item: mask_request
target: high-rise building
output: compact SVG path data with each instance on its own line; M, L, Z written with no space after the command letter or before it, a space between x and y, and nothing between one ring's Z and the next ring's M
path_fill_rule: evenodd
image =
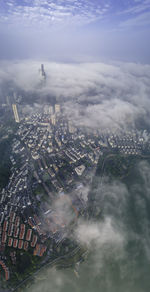
M10 100L9 96L6 96L6 100L7 106L11 106L10 101Z
M53 115L53 106L49 106L49 111L50 115Z
M17 95L15 91L13 94L14 103L15 102L17 101Z
M51 122L53 126L54 124L54 127L56 123L56 119L55 115L52 115L51 118Z
M45 80L46 80L46 74L44 69L44 65L42 63L41 66L40 72L42 76L42 79Z
M68 123L69 133L73 134L74 133L76 132L76 128L74 127L70 121Z
M49 107L50 106L46 105L44 107L44 114L49 114Z
M55 111L56 115L58 113L60 113L60 105L59 104L55 104Z
M15 119L16 123L19 123L20 121L18 113L16 104L12 104L12 107Z

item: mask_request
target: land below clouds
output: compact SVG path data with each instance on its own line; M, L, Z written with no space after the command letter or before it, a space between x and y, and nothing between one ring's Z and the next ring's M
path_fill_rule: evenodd
M150 181L149 177L150 169L149 159L147 160L137 158L134 162L128 174L121 179L120 177L108 176L109 172L101 179L100 171L94 179L95 188L91 190L93 192L94 206L101 208L101 215L96 218L92 217L87 222L85 219L79 220L76 230L74 239L89 250L89 257L78 267L79 278L76 277L72 269L60 270L47 268L45 272L38 275L37 280L29 289L25 289L25 291L52 291L71 291L92 291L109 291L131 292L135 291L140 292L148 292L150 287L149 282L150 252L150 238L149 225L150 219L149 215L150 201L149 191L150 187Z

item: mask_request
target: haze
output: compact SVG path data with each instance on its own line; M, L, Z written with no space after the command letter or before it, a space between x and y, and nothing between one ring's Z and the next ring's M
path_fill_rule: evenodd
M150 47L149 33L150 17L150 0L137 0L123 1L109 0L105 1L101 0L80 0L76 1L68 0L61 0L53 1L47 0L43 1L39 0L25 0L21 1L15 0L0 0L0 37L1 41L0 54L0 59L23 59L28 58L41 59L47 59L53 61L81 62L88 61L114 60L131 61L149 63L150 61L149 51Z

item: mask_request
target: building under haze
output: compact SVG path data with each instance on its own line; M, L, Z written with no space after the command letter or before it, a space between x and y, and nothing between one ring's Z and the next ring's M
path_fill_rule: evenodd
M55 104L55 111L56 115L58 113L60 113L60 105L59 104Z
M53 106L49 106L49 111L50 115L53 115L54 109L53 111Z
M54 124L54 127L56 123L56 119L55 114L51 116L51 122L53 126Z
M42 64L41 63L41 67L39 71L41 75L42 80L45 81L46 79L46 74L44 69L44 65Z
M17 108L16 104L12 104L12 107L15 119L16 123L19 123L20 121Z

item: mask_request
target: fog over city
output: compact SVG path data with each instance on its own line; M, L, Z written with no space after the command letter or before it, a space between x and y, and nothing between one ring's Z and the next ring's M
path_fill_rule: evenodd
M65 266L66 254L59 256L63 264L48 264L48 258L53 253L54 237L48 245L46 259L42 258L41 269L32 276L30 271L31 282L19 278L14 291L33 292L149 292L150 286L149 278L150 264L150 77L150 0L133 0L127 1L105 0L0 0L0 109L5 118L0 117L0 144L13 133L9 125L7 132L4 132L5 120L13 119L17 129L11 142L11 149L16 149L20 140L27 156L24 165L28 164L33 177L27 188L32 184L36 186L32 204L28 200L28 205L34 205L37 199L38 214L44 223L47 213L49 222L53 213L57 214L62 224L66 228L62 238L62 243L65 238L76 246L84 250L81 260L75 258L74 262ZM49 193L50 197L42 202L44 191L40 189L36 194L37 186L48 184L47 178L54 183ZM60 176L55 190L55 180L59 172L57 162L62 166L64 161L66 167L64 175L64 189L60 187ZM0 213L8 214L3 202L4 194L11 193L8 186L0 186L0 206L6 211ZM81 189L81 201L88 205L88 211L79 210L73 205ZM38 235L38 242L42 246L47 239L37 232L40 223L27 226ZM22 224L28 224L33 214L24 211L25 206L23 206ZM6 257L0 244L0 261L10 262L10 256L7 249ZM7 176L13 181L12 176L18 176L19 171L14 168L20 163L18 159L10 169L15 173ZM45 233L55 236L56 232L51 230L50 224L43 223ZM87 170L88 176L76 175L83 167L83 175ZM8 291L4 280L4 286L0 286L0 291ZM43 144L49 143L48 152ZM41 80L42 65L45 70ZM79 138L79 147L74 148ZM44 171L40 163L40 158L44 166ZM17 120L16 115L17 107L19 115ZM12 162L15 158L9 153ZM46 136L49 142L43 142ZM0 218L1 225L5 220ZM46 135L43 129L46 125ZM7 231L3 229L4 236ZM52 172L48 172L51 166ZM57 249L54 248L54 256Z
M67 116L72 119L78 125L86 126L93 129L98 128L102 130L109 129L114 130L118 130L134 128L140 118L149 126L149 113L150 103L149 99L150 89L149 83L150 73L150 66L131 63L84 63L70 64L45 62L45 68L47 76L45 87L40 87L39 74L40 62L26 61L20 62L1 62L0 77L1 75L1 98L4 98L4 90L6 95L15 88L25 91L27 94L36 93L36 99L29 102L42 104L47 101L47 96L51 97L55 97L58 103L62 103ZM25 104L28 101L24 100Z

